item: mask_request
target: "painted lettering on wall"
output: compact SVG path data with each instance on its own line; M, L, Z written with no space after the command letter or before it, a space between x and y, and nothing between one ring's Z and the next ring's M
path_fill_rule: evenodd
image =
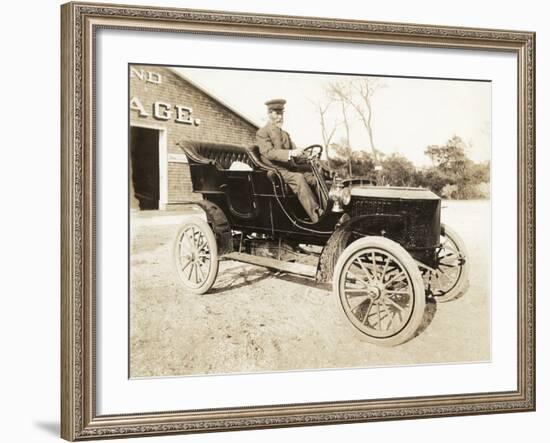
M176 104L175 105L161 101L156 101L152 104L152 108L148 113L148 111L137 96L130 98L129 106L131 110L137 112L139 117L146 118L152 116L155 120L166 121L172 120L177 123L199 126L201 122L201 120L192 116L193 110L191 107L184 106Z
M141 102L137 97L132 97L130 101L130 109L134 111L137 111L139 116L142 117L148 117L149 115L146 111Z
M158 72L143 70L145 69L130 68L130 77L138 79L149 83L160 84L162 83L162 77Z

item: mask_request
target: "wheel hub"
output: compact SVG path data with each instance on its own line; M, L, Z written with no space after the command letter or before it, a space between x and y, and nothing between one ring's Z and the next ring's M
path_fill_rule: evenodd
M380 285L374 284L369 286L367 289L367 292L368 296L375 300L379 299L382 295L383 293L382 288L378 286Z

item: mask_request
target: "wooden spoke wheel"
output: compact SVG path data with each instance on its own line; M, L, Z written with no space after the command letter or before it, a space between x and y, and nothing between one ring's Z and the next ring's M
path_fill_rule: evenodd
M333 287L347 318L358 331L371 343L388 346L395 346L412 338L422 322L426 306L425 290L421 274L416 263L409 253L397 243L384 237L365 237L351 243L344 251L338 261L335 269Z
M446 225L442 225L442 232L440 238L441 245L438 250L438 261L436 269L428 273L428 285L436 301L441 302L446 302L454 300L461 297L467 290L469 286L469 263L464 243L455 231Z
M189 218L179 229L174 242L173 254L176 270L182 284L189 291L196 294L202 294L207 292L213 285L218 272L218 254L215 236L208 224L203 220L196 218Z

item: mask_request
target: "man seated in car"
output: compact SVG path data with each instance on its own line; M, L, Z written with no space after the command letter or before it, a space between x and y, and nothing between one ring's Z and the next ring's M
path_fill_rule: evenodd
M282 130L284 107L286 100L282 99L274 99L266 102L268 115L268 123L256 132L256 141L263 161L276 167L285 181L297 196L304 209L311 221L315 223L318 221L321 210L311 187L317 186L316 177L310 172L297 172L295 166L293 159L302 155L302 149L297 148L286 131Z

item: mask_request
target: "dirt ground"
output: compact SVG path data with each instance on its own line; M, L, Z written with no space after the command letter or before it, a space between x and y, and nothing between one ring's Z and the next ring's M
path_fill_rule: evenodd
M326 288L292 275L278 274L260 267L222 260L215 287L208 294L190 295L180 285L172 264L172 241L179 225L188 215L169 212L133 212L131 219L130 363L130 377L139 377L284 371L291 370L485 361L490 360L490 201L445 201L441 220L451 226L464 238L470 257L470 288L464 297L452 302L439 304L432 322L424 332L409 342L393 348L380 347L366 342L344 316L335 296Z

